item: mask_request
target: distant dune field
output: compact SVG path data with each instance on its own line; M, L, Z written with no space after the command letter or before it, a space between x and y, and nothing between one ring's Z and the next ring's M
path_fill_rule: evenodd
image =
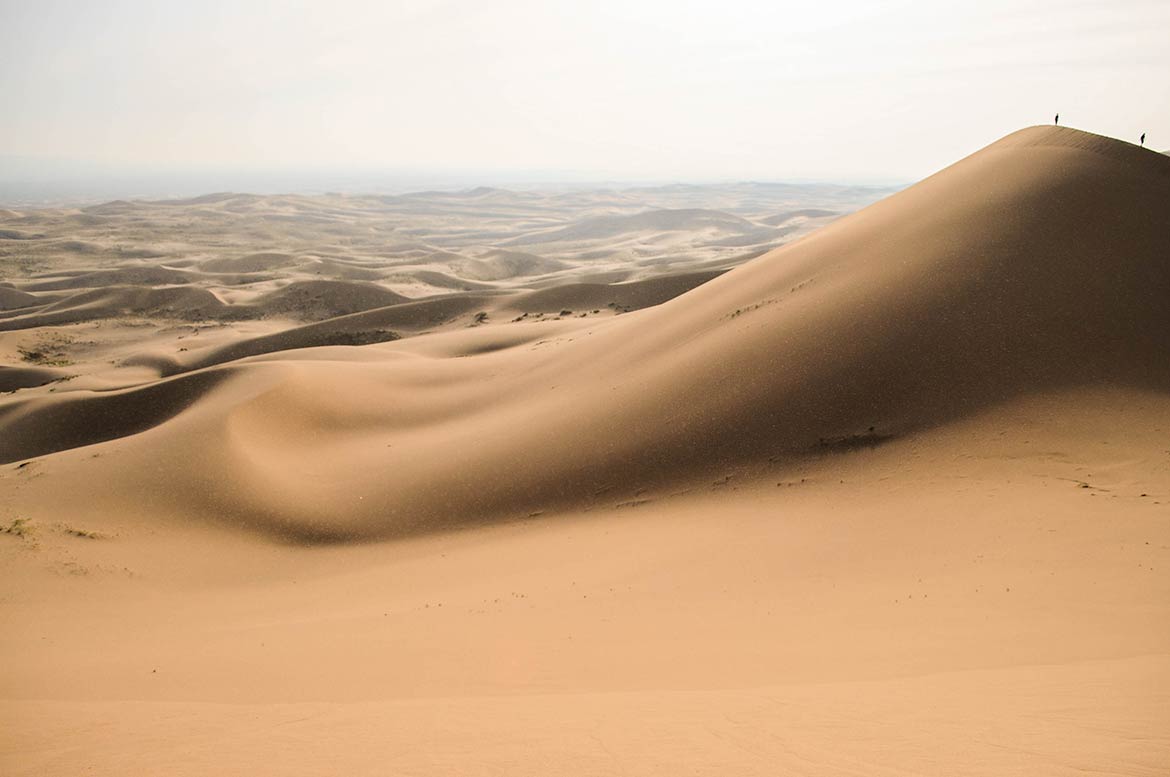
M244 773L499 774L1160 774L1170 762L1170 158L1066 127L1020 130L899 193L831 187L728 186L550 194L489 189L387 198L210 196L191 200L7 213L0 220L0 463L0 549L4 562L0 763L12 774Z

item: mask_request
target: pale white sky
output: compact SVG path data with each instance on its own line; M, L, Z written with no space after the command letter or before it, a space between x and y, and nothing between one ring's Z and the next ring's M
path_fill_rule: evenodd
M914 180L1019 127L1050 121L1056 111L1069 125L1133 140L1144 130L1156 149L1170 148L1170 4L1164 0L986 0L982 2L682 0L479 0L297 0L156 0L0 0L0 158L24 173L57 159L94 170L349 169L473 170L481 178L526 172L570 179L729 179Z

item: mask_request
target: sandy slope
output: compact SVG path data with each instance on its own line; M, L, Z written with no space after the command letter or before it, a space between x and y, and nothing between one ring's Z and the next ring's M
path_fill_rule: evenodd
M288 537L334 539L387 537L556 509L618 503L716 469L797 461L822 447L894 438L1026 393L1099 383L1165 390L1170 386L1170 271L1165 261L1170 169L1165 158L1072 130L1038 128L1013 135L904 192L653 308L606 321L583 320L574 328L484 328L355 351L288 352L136 389L87 396L83 391L11 401L0 409L0 460L14 461L120 436L117 417L127 414L127 434L98 462L89 450L68 450L53 463L95 510L110 511L134 492L138 508L200 520L212 518ZM25 508L61 509L50 493Z
M123 773L165 763L167 773L270 772L589 774L1164 774L1170 765L1170 450L1170 159L1072 129L1034 128L1010 136L909 189L659 305L621 316L498 323L356 348L278 350L120 389L19 392L0 406L0 495L5 496L6 564L2 757L15 773Z
M66 516L2 547L8 576L4 608L5 686L0 756L14 774L122 773L162 769L168 773L569 774L1081 774L1156 775L1170 762L1166 717L1170 699L1169 456L1170 404L1163 395L1101 390L1036 398L881 447L828 455L771 481L694 483L689 493L630 507L364 546L289 547L194 525L164 527L124 513L100 525ZM54 475L45 459L4 477L9 493ZM96 530L108 533L95 540L68 532Z

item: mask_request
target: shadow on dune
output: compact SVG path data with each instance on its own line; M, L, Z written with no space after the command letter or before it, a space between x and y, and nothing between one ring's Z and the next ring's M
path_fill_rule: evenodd
M555 313L563 309L614 308L625 311L636 310L657 305L693 289L722 274L722 270L689 273L680 273L631 282L615 283L570 283L521 294L507 302L507 308L526 313Z
M429 298L415 302L402 303L338 317L281 331L274 334L240 340L181 361L167 357L141 357L128 360L126 365L142 365L159 369L163 377L259 355L314 347L344 345L365 345L396 340L402 336L399 330L416 330L443 324L458 316L480 308L490 298L479 295L453 295Z
M8 463L133 435L164 423L195 403L210 392L230 374L227 370L202 372L156 383L145 387L104 393L31 399L0 406L0 463Z
M70 377L69 373L62 370L42 367L16 367L0 366L0 394L12 392L20 389L41 386Z

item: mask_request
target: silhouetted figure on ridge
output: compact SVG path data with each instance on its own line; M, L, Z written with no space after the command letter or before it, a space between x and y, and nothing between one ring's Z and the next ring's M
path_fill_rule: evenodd
M1147 134L1143 132L1140 138L1140 144L1143 148L1144 147L1144 143L1146 135Z
M1059 114L1058 112L1055 116L1054 120L1054 124L1058 126L1059 124Z

